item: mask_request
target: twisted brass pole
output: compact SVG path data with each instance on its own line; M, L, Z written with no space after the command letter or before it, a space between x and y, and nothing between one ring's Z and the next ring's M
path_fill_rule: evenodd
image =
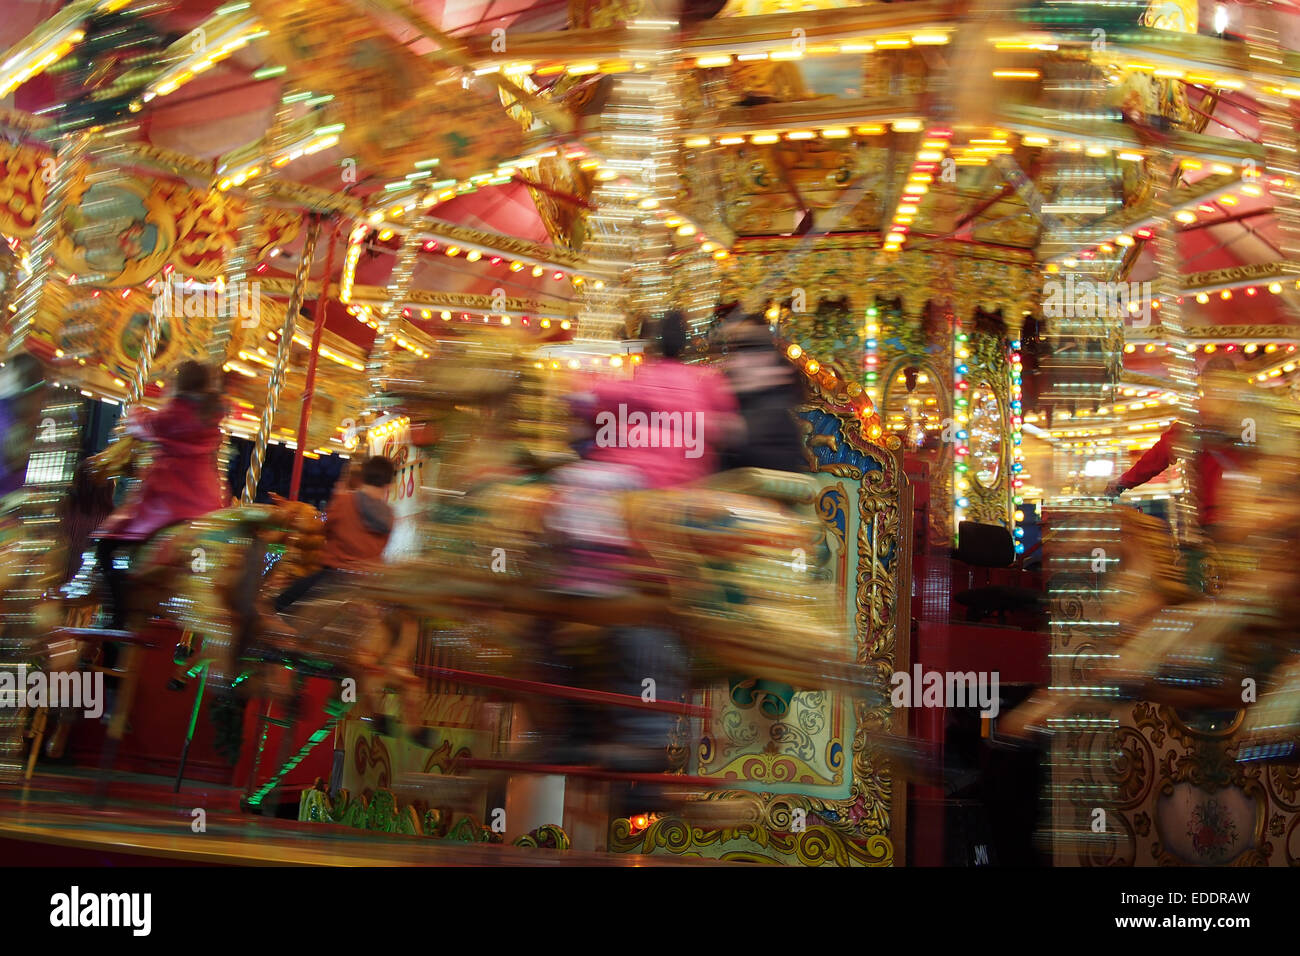
M292 291L286 306L285 318L280 333L275 364L271 372L267 397L246 476L242 499L243 504L250 504L255 501L266 450L289 363L297 318L321 229L321 216L312 213ZM306 437L299 435L298 440L303 441Z

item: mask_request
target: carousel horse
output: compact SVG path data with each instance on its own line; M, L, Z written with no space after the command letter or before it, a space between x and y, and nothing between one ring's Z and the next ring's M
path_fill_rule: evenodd
M556 501L557 487L546 479L550 466L573 458L528 408L535 394L520 351L466 343L435 367L406 370L396 363L388 380L389 396L413 419L437 425L417 432L438 435L439 485L419 526L419 556L378 568L349 585L379 604L410 614L445 617L508 614L592 627L638 624L672 627L690 642L699 675L759 672L797 688L819 688L838 683L865 683L830 576L819 571L818 556L826 553L824 533L813 512L814 484L808 476L748 469L719 475L693 486L615 495L629 531L623 593L589 598L556 591L557 557L544 518ZM483 648L476 666L500 667L503 659L529 656L525 627L497 635L504 647Z
M1119 623L1118 639L1106 662L1073 683L1112 687L1116 696L1154 701L1182 708L1247 711L1245 747L1258 754L1274 752L1300 731L1300 709L1294 704L1300 645L1294 624L1300 614L1300 570L1293 558L1300 541L1300 501L1296 496L1295 462L1300 459L1296 410L1252 391L1243 394L1230 382L1210 382L1201 406L1202 445L1239 428L1252 439L1236 449L1235 470L1226 471L1220 493L1220 520L1214 540L1225 580L1217 583L1212 594L1197 593L1184 583L1177 550L1165 524L1126 508L1116 508L1121 552L1117 570L1105 583L1111 599L1105 616ZM1036 695L1005 718L1000 731L1016 738L1050 730L1053 722L1073 711L1090 708L1086 701L1062 695ZM1242 688L1262 687L1262 704L1254 705ZM1053 532L1060 538L1071 536L1069 527Z

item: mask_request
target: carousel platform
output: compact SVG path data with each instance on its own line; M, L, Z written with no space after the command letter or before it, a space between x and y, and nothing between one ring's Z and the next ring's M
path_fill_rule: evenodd
M103 801L96 796L93 778L77 772L38 775L29 785L0 790L0 865L41 867L170 866L321 866L344 867L405 866L605 866L626 867L718 864L714 861L517 847L509 845L456 843L254 816L237 812L239 792L235 788L203 787L172 794L169 780L143 775L116 775ZM205 810L204 832L194 832L195 808Z

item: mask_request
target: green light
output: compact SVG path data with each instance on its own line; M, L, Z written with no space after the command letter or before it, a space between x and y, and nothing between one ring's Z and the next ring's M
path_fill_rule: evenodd
M285 66L269 66L258 70L253 73L253 78L260 81L284 74L287 69Z

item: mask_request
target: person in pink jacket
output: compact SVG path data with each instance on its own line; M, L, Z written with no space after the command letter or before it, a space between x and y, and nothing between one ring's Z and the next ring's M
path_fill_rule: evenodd
M219 425L226 411L215 373L206 365L188 360L177 368L171 398L156 412L133 408L126 433L155 444L152 462L139 487L96 531L98 560L110 589L112 629L122 630L125 620L125 571L115 566L114 559L120 548L145 541L164 528L200 517L223 506L223 486L218 474L217 453L223 440Z
M638 369L633 379L604 383L596 389L594 442L586 457L593 461L625 466L638 472L647 488L663 488L689 483L718 471L720 452L735 438L741 428L737 403L724 376L715 370L681 362L688 335L684 313L671 309L658 324L660 355Z

